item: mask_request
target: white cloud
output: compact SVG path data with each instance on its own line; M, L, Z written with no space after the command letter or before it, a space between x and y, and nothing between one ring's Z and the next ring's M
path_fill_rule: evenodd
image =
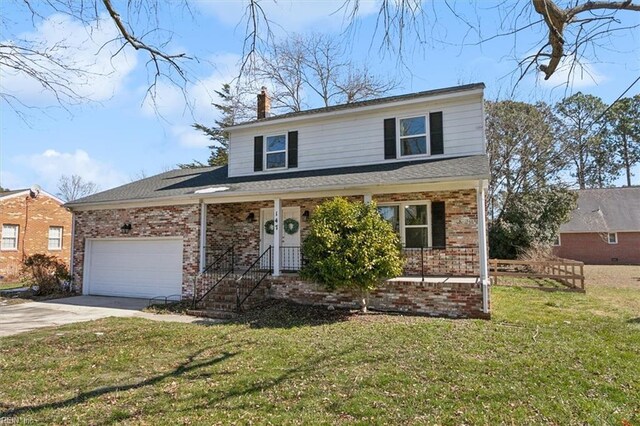
M213 73L187 86L183 92L181 88L165 83L157 83L155 103L149 96L145 100L142 110L144 115L149 116L158 115L169 123L169 132L181 146L189 148L204 148L211 145L211 141L204 135L190 126L195 122L210 126L220 115L212 103L221 101L214 91L220 90L223 84L232 82L238 73L240 56L236 54L225 53L213 56L209 60L214 66Z
M25 156L20 156L13 159L15 163L31 170L32 174L38 179L36 183L55 192L60 175L78 175L87 181L91 181L97 184L100 190L105 190L126 183L128 180L125 175L109 164L93 159L86 151L78 149L73 152L59 152L53 149L48 149L41 153Z
M181 146L192 148L203 148L208 146L212 144L212 143L207 136L190 126L177 125L171 127L171 132L178 141Z
M34 46L39 50L48 52L57 62L61 62L82 72L67 71L41 58L32 58L35 66L60 74L68 81L67 86L81 97L96 101L103 101L112 97L122 86L127 75L136 67L137 62L136 53L127 47L115 56L120 44L109 42L119 35L113 24L104 15L100 20L84 24L63 14L55 14L48 17L38 24L33 32L22 34L17 38L25 41L19 43ZM2 90L28 103L43 105L55 102L53 95L44 89L41 83L26 74L4 67L0 72L0 83ZM12 54L8 48L3 48L2 52ZM11 44L11 40L5 40L2 44Z
M275 32L282 30L292 32L306 31L313 28L326 30L339 30L348 24L348 16L344 16L351 10L343 8L344 0L279 0L275 1L261 2L260 4L267 18L272 21L271 30ZM195 3L206 11L210 12L223 22L230 26L237 26L243 31L247 13L246 4L233 0L212 1L208 0L199 0ZM373 0L364 0L359 2L358 16L362 17L377 11L379 7L379 1Z
M31 186L21 181L21 179L16 174L7 170L0 170L0 185L4 188L8 188L12 190L25 188Z
M147 96L142 108L143 113L148 116L159 115L171 123L189 118L198 121L210 121L216 117L216 112L211 103L219 101L215 91L220 89L224 83L230 83L238 74L240 63L240 55L229 53L222 53L207 59L212 65L213 72L207 76L187 85L183 88L164 81L158 83L155 92L155 99ZM141 92L147 88L140 88Z
M551 88L567 86L572 89L582 89L599 85L607 80L606 76L600 73L594 65L589 63L584 63L578 64L569 59L564 58L552 76L547 80L542 79L544 75L541 71L538 75L543 86Z

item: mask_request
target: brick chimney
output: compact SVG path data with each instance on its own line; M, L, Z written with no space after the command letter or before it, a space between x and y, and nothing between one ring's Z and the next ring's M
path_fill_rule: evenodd
M261 93L257 95L257 118L262 119L268 117L270 114L270 98L267 92L267 88L263 86L261 89Z

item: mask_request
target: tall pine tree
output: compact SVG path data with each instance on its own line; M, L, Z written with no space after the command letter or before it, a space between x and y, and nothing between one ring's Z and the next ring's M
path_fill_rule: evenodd
M220 112L220 118L215 120L213 128L197 123L192 125L196 130L201 131L214 143L208 147L211 152L206 164L196 160L191 163L179 164L179 168L190 168L210 166L220 166L228 164L228 155L229 133L223 129L242 121L248 117L248 109L243 103L239 94L232 90L232 86L226 82L220 90L214 91L220 99L220 103L215 103L211 104Z

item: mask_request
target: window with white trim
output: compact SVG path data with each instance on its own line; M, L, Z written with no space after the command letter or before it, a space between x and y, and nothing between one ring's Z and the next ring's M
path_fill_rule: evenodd
M285 134L266 137L265 152L265 169L273 169L286 168L287 154L287 138Z
M3 250L18 250L19 225L3 224L2 227L2 237L0 248Z
M608 233L607 240L608 243L611 244L618 244L617 233Z
M409 248L431 247L431 211L429 202L411 202L399 204L388 204L378 205L378 210L384 219L388 221L399 235L403 246Z
M62 250L62 243L63 227L56 226L52 226L49 228L48 247L49 250Z
M419 117L401 118L399 120L399 139L401 156L423 155L427 155L426 116L417 116Z
M553 246L560 246L561 244L561 239L560 234L557 234L553 242Z

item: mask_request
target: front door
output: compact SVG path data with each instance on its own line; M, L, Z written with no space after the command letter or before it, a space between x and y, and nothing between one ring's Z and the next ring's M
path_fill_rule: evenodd
M281 270L288 271L286 270L296 271L300 269L301 263L300 238L300 207L283 207L282 211L280 231L280 256ZM261 210L261 252L264 252L269 246L273 247L274 243L275 232L268 230L273 230L272 222L268 222L273 220L273 208L265 208Z

